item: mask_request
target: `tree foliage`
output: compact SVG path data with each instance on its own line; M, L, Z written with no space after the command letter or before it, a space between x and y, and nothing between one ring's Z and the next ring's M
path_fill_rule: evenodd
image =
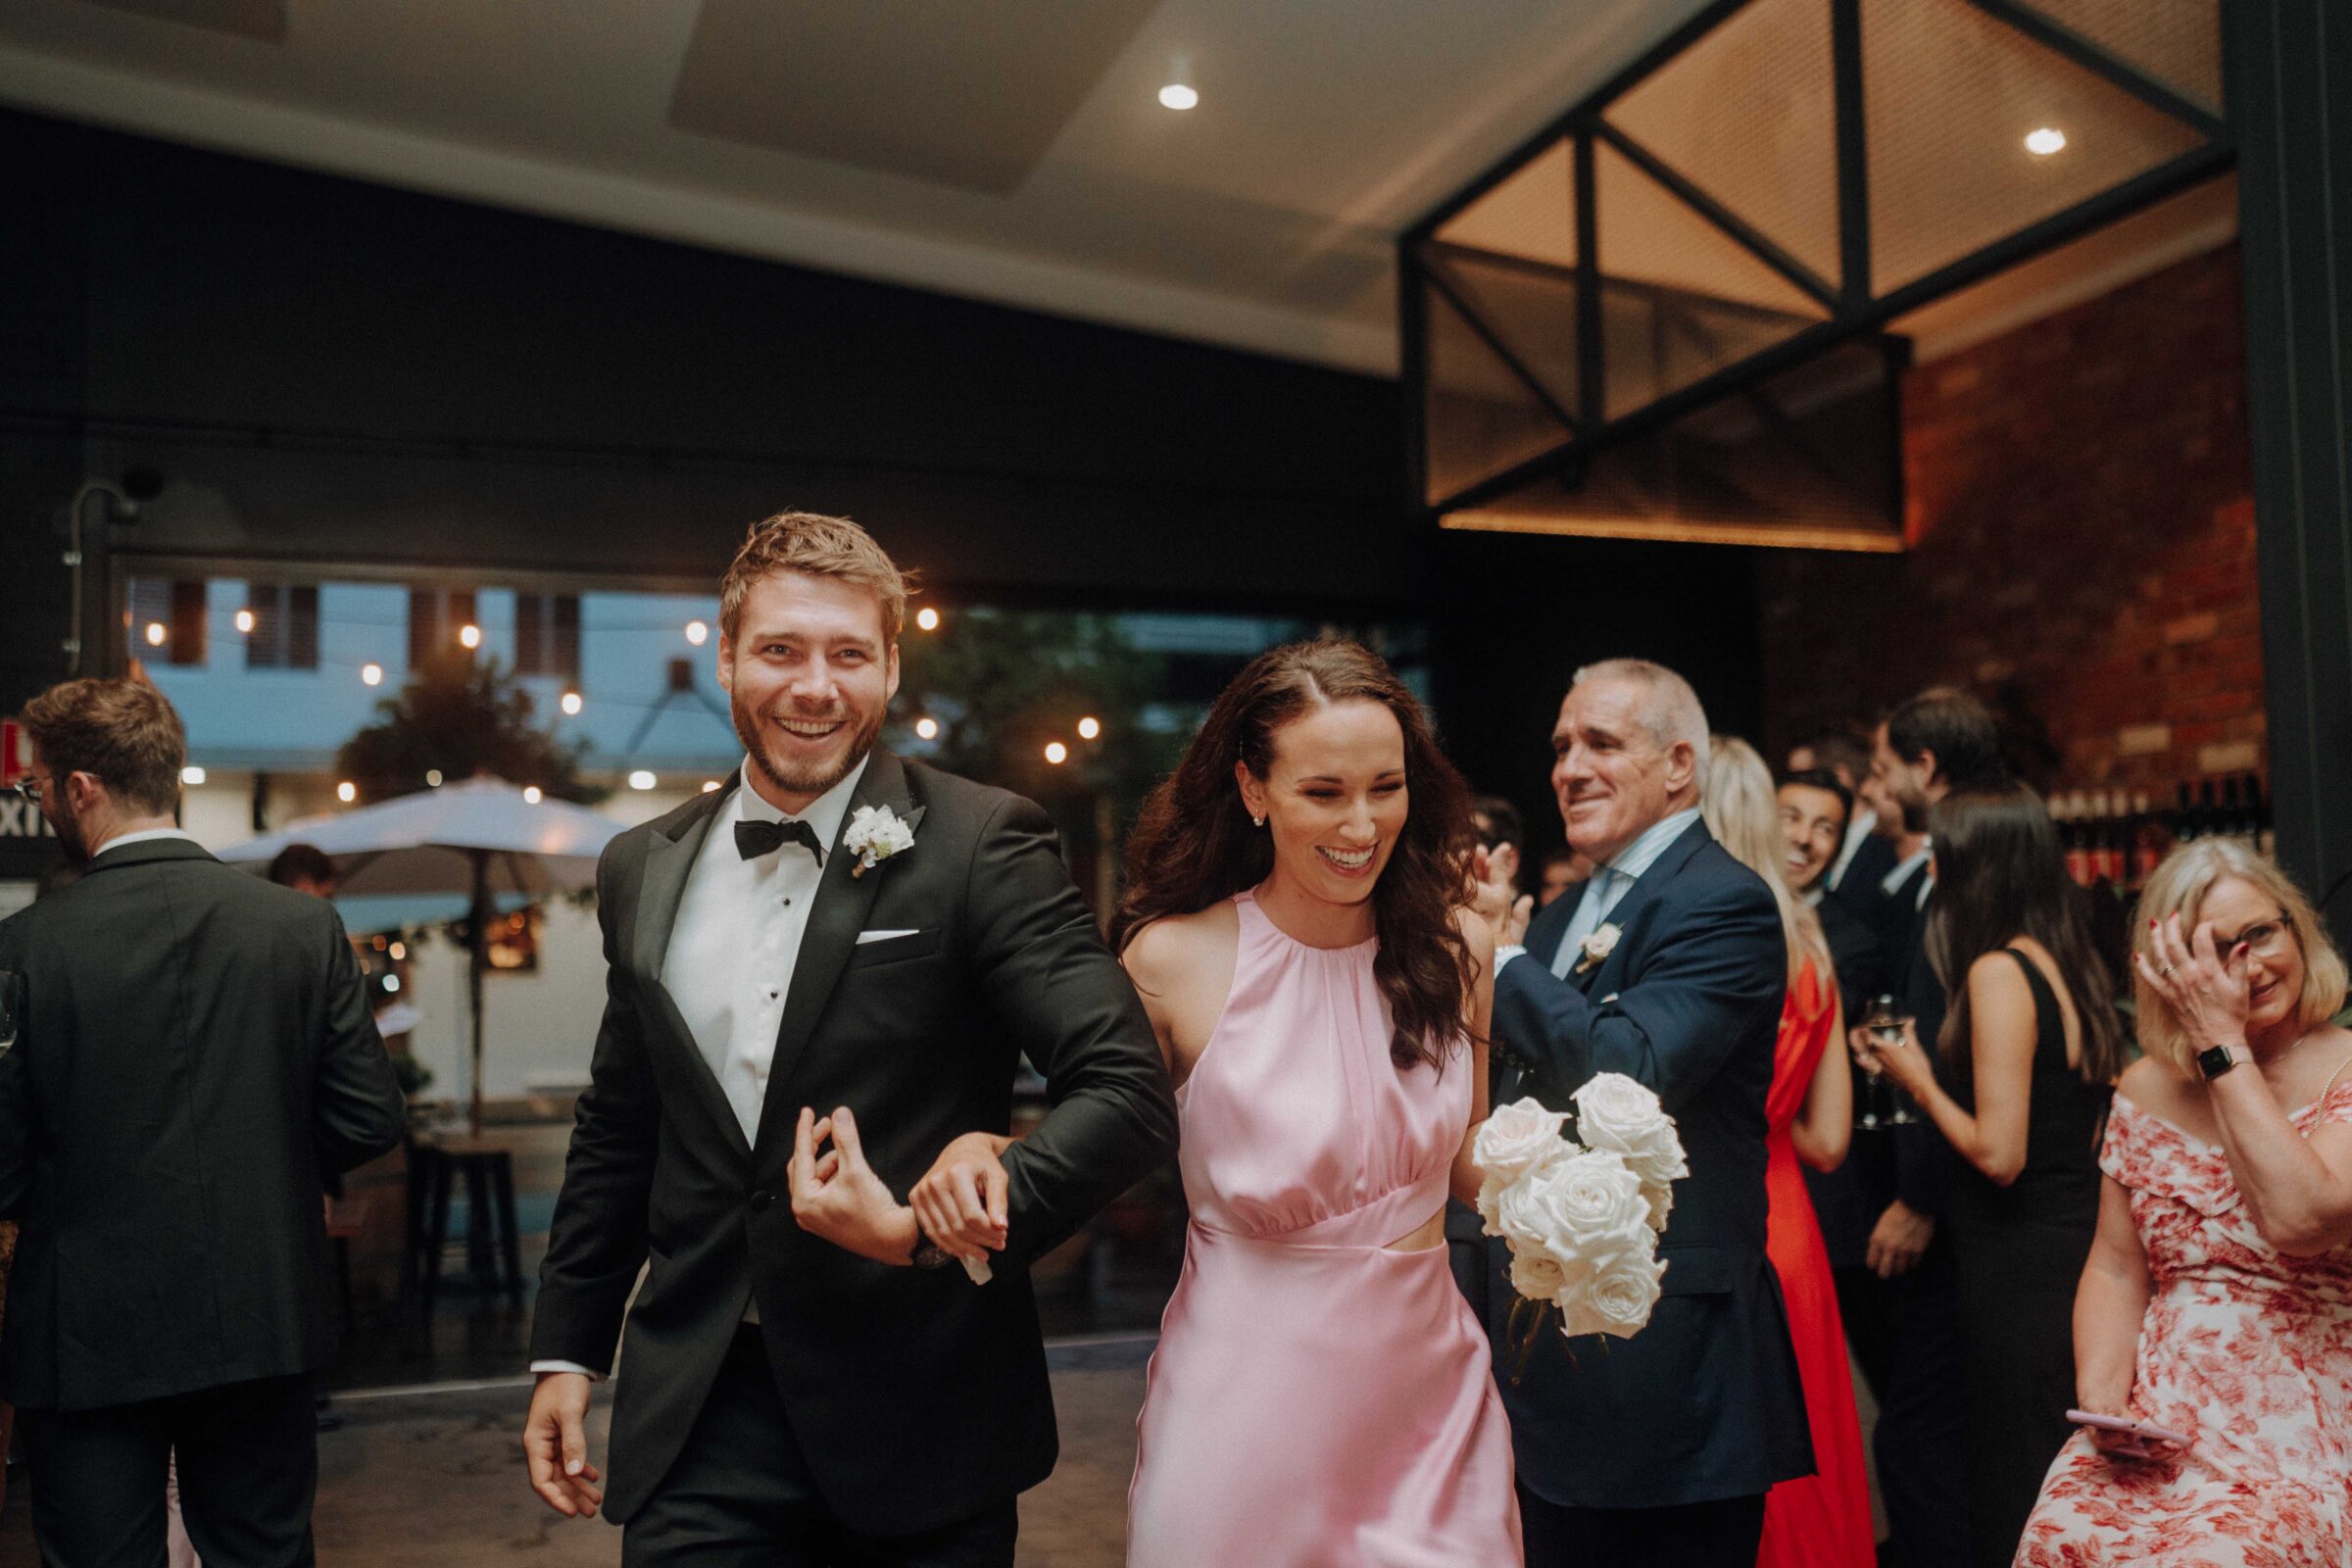
M449 782L487 774L519 786L536 785L550 798L592 804L607 793L580 778L585 738L567 745L533 723L534 703L530 693L493 660L454 649L424 663L399 692L377 703L378 721L355 733L337 752L339 775L353 782L363 804L394 798L429 787L427 774L436 771Z

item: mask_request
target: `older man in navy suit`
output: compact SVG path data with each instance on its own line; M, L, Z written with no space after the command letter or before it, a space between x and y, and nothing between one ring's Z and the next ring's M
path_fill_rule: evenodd
M1554 730L1552 779L1571 845L1597 865L1581 897L1560 899L1533 922L1498 881L1482 883L1480 903L1497 936L1494 1040L1499 1103L1528 1094L1558 1110L1596 1073L1622 1072L1654 1090L1677 1121L1692 1174L1680 1183L1659 1254L1668 1264L1652 1320L1629 1341L1572 1343L1544 1328L1523 1362L1511 1346L1506 1246L1489 1242L1488 1321L1514 1438L1530 1568L1571 1564L1752 1565L1770 1486L1812 1471L1812 1447L1782 1297L1766 1256L1766 1103L1788 960L1774 898L1759 877L1720 848L1701 821L1697 803L1710 744L1702 706L1679 674L1643 660L1613 660L1577 671Z

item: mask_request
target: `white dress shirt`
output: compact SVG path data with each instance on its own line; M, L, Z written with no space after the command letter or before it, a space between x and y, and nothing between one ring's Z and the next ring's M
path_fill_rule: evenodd
M682 893L662 964L662 979L750 1142L756 1139L786 999L822 871L815 857L794 842L754 859L743 859L735 840L737 822L804 820L830 854L866 764L864 760L800 814L789 817L757 793L748 779L748 759L738 783L710 825Z
M1586 939L1598 929L1638 880L1701 814L1696 807L1673 813L1648 827L1612 860L1595 865L1549 967L1556 976L1567 977ZM1513 945L1497 950L1496 972L1525 952L1524 947Z
M1882 893L1891 897L1898 891L1903 882L1922 866L1930 864L1932 854L1932 842L1924 840L1919 850L1897 862L1881 880ZM1915 909L1923 907L1933 888L1932 867L1930 874L1922 879L1915 896Z
M745 860L736 843L735 825L744 821L805 821L832 855L867 760L795 817L780 811L751 787L748 757L735 787L710 823L681 895L660 976L751 1143L756 1139L785 1004L822 868L803 845L787 842L770 854ZM531 1372L577 1371L601 1382L603 1373L577 1363L548 1358L530 1363ZM756 1299L747 1304L745 1322L759 1322Z
M1875 809L1857 806L1845 833L1839 852L1821 882L1830 890L1835 891L1863 844L1873 835L1879 820Z
M169 827L139 831L122 835L107 840L96 853L103 854L118 848L143 842L171 839L197 842L193 835L180 828Z

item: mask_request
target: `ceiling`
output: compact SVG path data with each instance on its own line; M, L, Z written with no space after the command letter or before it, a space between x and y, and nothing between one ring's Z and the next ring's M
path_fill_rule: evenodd
M1395 368L1394 236L1699 8L1703 0L0 0L0 103L388 183L983 299L1376 372ZM2181 242L2174 224L2097 265L2106 284ZM2022 318L2044 292L2081 288L2084 274L2052 277L2002 304L2004 319ZM1159 107L1157 88L1180 77L1200 93L1187 114ZM1964 311L1943 332L1983 335Z

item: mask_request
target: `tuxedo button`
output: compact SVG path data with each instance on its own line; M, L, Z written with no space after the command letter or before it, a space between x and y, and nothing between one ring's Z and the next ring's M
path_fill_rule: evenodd
M751 1194L750 1206L755 1213L762 1213L768 1210L774 1202L774 1195L765 1189Z

